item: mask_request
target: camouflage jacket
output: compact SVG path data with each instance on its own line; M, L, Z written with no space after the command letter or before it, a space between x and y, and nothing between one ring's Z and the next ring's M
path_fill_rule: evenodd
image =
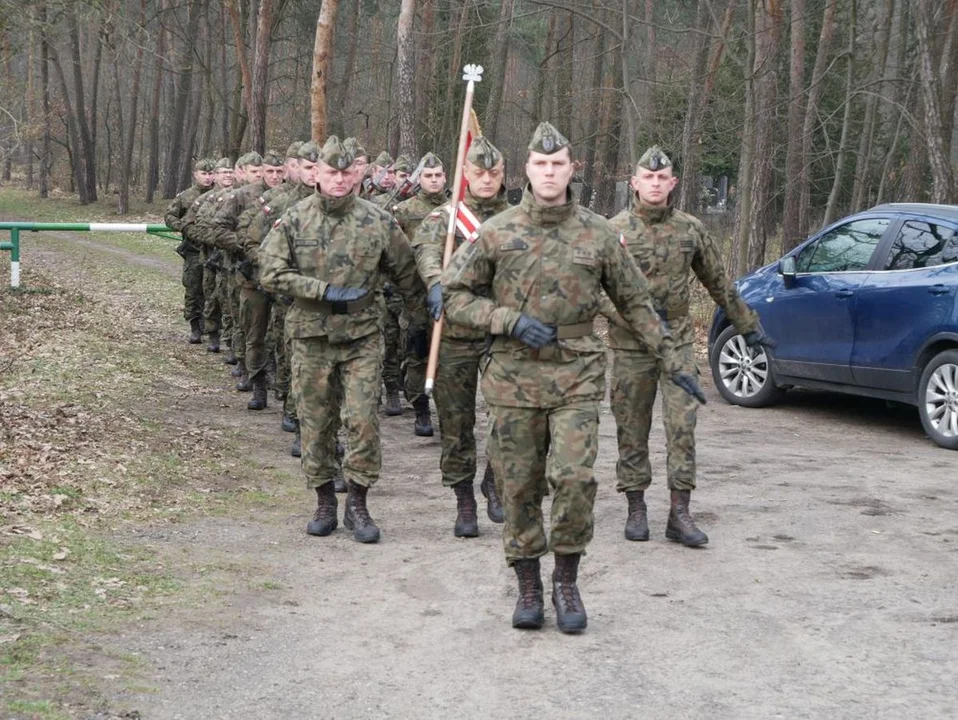
M258 266L258 249L274 223L286 210L315 192L314 187L301 184L302 183L285 183L269 189L257 199L258 205L255 216L250 223L245 249L247 256Z
M183 237L194 249L198 249L198 244L190 242L189 232L184 232L184 221L193 202L212 188L210 188L196 184L179 193L169 204L164 215L164 224L173 230L181 233Z
M392 212L407 238L412 242L421 224L429 214L441 206L447 203L449 199L445 191L429 194L421 190L416 195L393 206Z
M244 250L246 235L254 215L249 209L254 211L260 205L255 201L267 188L264 181L260 180L236 189L218 199L216 208L209 219L202 224L212 244L226 251L235 258L245 257Z
M757 316L743 301L728 278L715 242L697 218L669 207L653 208L642 206L634 196L632 207L616 215L610 222L625 236L629 251L647 278L653 304L662 319L667 321L677 342L692 342L692 326L689 315L691 271L700 280L716 303L723 307L739 331L745 333L757 328ZM634 350L645 349L644 345L621 318L608 298L604 298L601 312L611 320L609 341L612 348Z
M351 194L343 198L329 198L316 192L285 212L267 235L259 250L261 284L268 290L296 298L286 317L286 331L292 338L325 337L332 343L349 342L379 332L385 310L382 296L374 291L380 286L382 275L388 276L405 299L411 326L425 327L427 323L422 285L416 272L414 257L407 239L393 218L383 210ZM373 301L352 314L333 314L330 306L321 299L329 284L345 287L367 288Z
M426 287L430 287L439 281L443 270L442 264L451 205L447 203L431 213L423 220L411 242L416 256L419 273ZM509 208L505 191L500 192L496 197L486 200L476 198L468 190L463 201L482 223ZM460 340L481 340L485 338L485 331L448 322L444 326L443 337ZM465 239L457 229L455 237L455 250L462 246Z
M233 188L225 188L215 187L201 195L194 200L183 219L181 232L187 232L192 240L198 243L202 250L209 252L216 248L207 240L207 233L204 233L205 222L209 219L213 210L217 207L217 201L223 195L230 192Z
M604 343L588 330L599 309L602 289L657 355L665 359L669 373L678 369L672 358L671 341L651 303L646 280L633 261L620 234L604 218L580 206L571 198L559 207L540 207L527 187L520 204L484 222L477 235L461 248L441 277L446 311L449 321L495 334L482 376L482 392L489 404L519 407L551 408L582 400L601 400L605 391L606 349ZM537 352L508 335L522 312L558 329L561 339Z

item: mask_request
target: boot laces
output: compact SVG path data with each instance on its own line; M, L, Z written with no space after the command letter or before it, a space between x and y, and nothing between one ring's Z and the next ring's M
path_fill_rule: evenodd
M538 576L537 569L533 566L527 566L523 565L519 567L520 589L520 600L524 606L539 604L541 591L540 584L541 580Z

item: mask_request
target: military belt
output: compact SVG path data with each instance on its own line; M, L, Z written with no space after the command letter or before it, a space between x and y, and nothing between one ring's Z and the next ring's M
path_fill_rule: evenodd
M560 340L589 336L593 333L593 323L591 321L575 324L557 326L557 339Z
M689 305L665 309L656 309L656 311L662 321L671 321L680 319L686 317L689 312Z
M375 301L375 293L369 293L356 301L345 303L340 302L332 303L325 301L320 302L321 307L331 314L340 315L346 314L347 315L358 313L372 305Z

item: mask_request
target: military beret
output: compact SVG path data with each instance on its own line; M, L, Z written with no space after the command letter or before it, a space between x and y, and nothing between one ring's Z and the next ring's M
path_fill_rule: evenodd
M233 163L229 157L223 157L216 162L215 167L216 170L225 169L233 170Z
M404 154L400 154L396 159L393 166L395 171L402 172L411 173L415 170L416 164L410 157Z
M262 157L262 162L264 165L275 166L281 166L284 164L285 158L277 153L278 152L268 150Z
M392 157L384 150L375 158L374 164L383 167L388 167L392 166L394 162Z
M658 145L650 147L646 150L637 163L639 167L653 171L658 171L672 166L672 162L668 155Z
M434 168L439 168L443 167L442 160L432 152L428 152L421 161L422 167L431 169Z
M354 161L353 156L344 148L342 143L336 135L331 135L327 140L320 153L319 160L323 162L336 170L343 171L349 168Z
M251 151L244 156L245 160L244 162L237 161L237 165L248 166L256 166L258 167L263 165L263 158L257 151Z
M286 153L286 158L298 158L298 153L300 148L303 143L300 141L293 141L288 147Z
M552 154L570 145L569 141L561 132L548 122L543 121L538 126L527 148L530 151L545 154Z
M319 162L321 149L314 141L308 141L302 143L299 148L296 156L299 159L314 163Z
M368 153L357 138L353 137L348 137L343 142L343 146L355 160L361 157L368 157Z
M466 159L475 166L488 170L494 168L497 164L503 160L503 156L499 150L484 136L480 136L472 141L466 156Z
M216 160L209 158L203 158L197 160L194 166L194 170L204 172L211 172L215 170L216 166Z

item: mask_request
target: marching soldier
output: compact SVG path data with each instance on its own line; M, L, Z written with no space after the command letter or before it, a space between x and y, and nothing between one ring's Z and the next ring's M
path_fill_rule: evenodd
M182 283L185 289L184 304L184 318L190 323L191 331L189 344L198 344L202 343L204 298L203 289L203 264L200 258L200 245L189 237L189 231L184 230L184 219L194 201L212 188L216 160L202 159L196 162L194 168L194 184L177 195L166 209L164 220L166 226L182 234L182 241L175 251L183 257Z
M663 321L667 323L674 340L674 357L684 373L697 377L693 345L693 327L689 312L690 279L693 273L727 314L750 346L773 344L761 329L757 316L744 302L728 279L716 244L697 218L674 209L669 201L677 181L670 158L656 145L642 155L630 183L634 193L631 207L615 216L611 222L625 237L629 251L648 280L653 305ZM707 544L708 536L696 526L689 509L691 491L695 488L695 429L698 404L673 384L660 379L664 368L660 359L654 356L606 298L601 311L610 319L609 344L614 350L611 397L612 410L617 423L619 458L617 465L617 491L626 493L628 508L625 538L641 542L649 539L645 492L652 480L648 442L657 387L661 383L667 450L667 480L672 501L665 534L668 539L693 547Z
M529 181L520 204L490 218L458 253L440 278L448 321L493 335L482 377L482 391L491 408L490 454L497 478L501 478L505 508L504 545L507 562L516 569L520 594L512 621L517 628L541 628L545 618L539 558L551 550L555 556L552 598L561 632L581 632L588 620L577 585L578 564L593 534L593 507L596 488L593 469L598 443L599 403L605 393L605 344L593 334L593 319L598 312L603 288L630 326L662 361L671 379L686 392L705 400L694 377L683 371L672 356L670 339L650 301L647 282L627 251L625 241L606 219L578 205L567 188L574 172L568 140L548 123L540 123L530 143L526 171ZM551 537L544 533L541 506L543 477L553 488Z
M426 314L421 302L422 291L409 243L389 214L352 194L356 178L351 169L354 160L336 136L329 137L318 159L317 192L287 211L268 234L259 251L262 285L270 291L295 297L287 316L287 332L292 339L293 392L297 394L303 445L302 464L308 487L317 491L317 510L306 531L317 536L329 535L337 526L337 504L333 483L337 470L335 459L336 432L343 412L348 440L343 466L348 486L344 524L360 543L378 542L381 533L367 509L367 491L378 479L381 463L378 416L376 412L380 383L381 336L378 327L384 310L376 290L383 274L389 275L409 305L414 332L425 333Z

